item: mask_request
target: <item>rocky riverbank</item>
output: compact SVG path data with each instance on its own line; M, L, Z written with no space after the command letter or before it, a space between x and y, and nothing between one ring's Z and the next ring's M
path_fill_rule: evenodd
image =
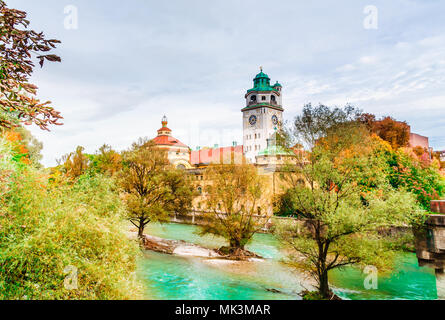
M230 250L225 247L218 249L211 249L207 248L180 240L169 240L149 235L144 235L143 242L144 249L167 254L173 254L183 256L189 256L209 258L218 259L231 260L248 261L252 259L262 259L262 257L256 254L246 250L236 249L238 250Z

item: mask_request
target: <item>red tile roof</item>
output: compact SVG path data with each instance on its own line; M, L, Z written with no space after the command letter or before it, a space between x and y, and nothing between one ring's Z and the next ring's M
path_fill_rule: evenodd
M183 147L188 148L188 146L184 144L177 139L171 136L165 135L159 135L153 139L153 143L154 142L158 145L175 146L179 147Z
M190 161L192 165L196 165L221 164L228 164L233 162L235 157L239 157L239 159L234 162L242 161L243 151L243 146L242 146L230 147L225 147L208 149L204 149L197 151L192 151L191 154L191 161Z
M158 133L161 132L165 131L169 132L173 131L167 127L163 127L159 129L158 132Z

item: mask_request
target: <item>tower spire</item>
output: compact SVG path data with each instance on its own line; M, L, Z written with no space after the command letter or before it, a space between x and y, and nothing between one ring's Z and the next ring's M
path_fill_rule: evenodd
M167 115L164 115L161 122L162 123L162 127L164 128L167 127L168 121L168 120L166 116Z

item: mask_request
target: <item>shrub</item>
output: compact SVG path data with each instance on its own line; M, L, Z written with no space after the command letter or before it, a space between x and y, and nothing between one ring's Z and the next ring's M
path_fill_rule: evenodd
M13 161L11 150L6 142L0 138L0 299L129 299L141 297L142 289L131 275L135 273L137 257L140 251L136 242L130 241L124 231L122 216L123 210L119 197L113 190L112 179L101 176L82 176L73 184L48 185L46 176L28 166ZM67 276L65 271L67 267L77 268L78 278L78 287L75 291L66 289L64 283Z

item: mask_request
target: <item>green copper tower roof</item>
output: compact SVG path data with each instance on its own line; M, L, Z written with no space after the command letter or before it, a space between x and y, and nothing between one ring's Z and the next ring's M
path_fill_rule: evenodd
M278 145L271 145L273 146L268 146L268 147L260 152L259 153L258 155L261 156L274 156L278 155L283 156L292 156L296 155L292 152L293 151L287 150L283 147Z
M276 85L271 87L270 82L270 77L266 74L264 73L262 68L260 68L260 73L256 75L254 79L253 78L254 86L252 89L248 90L248 92L255 91L277 91L276 89Z

